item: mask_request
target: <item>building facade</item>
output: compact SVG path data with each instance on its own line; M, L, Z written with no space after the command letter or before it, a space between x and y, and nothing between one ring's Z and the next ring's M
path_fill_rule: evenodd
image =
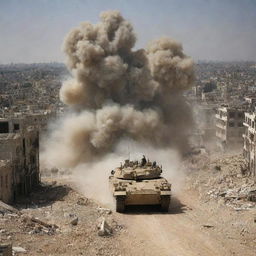
M37 128L32 126L27 126L25 118L19 118L10 119L0 118L0 160L4 163L8 163L8 165L2 165L0 169L1 196L1 200L7 203L14 201L20 195L26 195L40 182L39 167L39 133Z
M242 150L243 144L243 138L244 128L243 124L244 118L244 110L242 109L231 107L225 106L221 106L223 107L218 108L215 115L216 119L216 129L217 147L223 151L238 150Z
M255 112L249 113L251 112L246 112L245 114L245 118L244 122L245 130L243 137L244 139L243 154L248 166L250 172L252 176L256 177L256 168L255 164L256 158L256 145L255 147L256 141L256 114Z

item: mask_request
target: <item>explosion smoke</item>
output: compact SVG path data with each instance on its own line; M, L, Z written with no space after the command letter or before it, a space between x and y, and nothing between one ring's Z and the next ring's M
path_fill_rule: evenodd
M131 24L123 18L118 11L107 11L100 14L101 22L95 25L85 22L70 32L64 42L64 50L67 56L68 66L73 75L72 79L64 82L60 92L60 99L73 108L74 113L62 121L59 129L54 131L48 141L48 160L52 165L59 166L71 167L83 162L87 162L112 151L119 141L123 138L130 138L135 141L152 145L159 148L174 147L183 150L187 143L187 135L191 128L192 122L192 115L189 107L182 96L182 92L191 87L194 79L193 60L184 54L181 44L171 39L163 38L150 43L147 49L133 50L136 40Z

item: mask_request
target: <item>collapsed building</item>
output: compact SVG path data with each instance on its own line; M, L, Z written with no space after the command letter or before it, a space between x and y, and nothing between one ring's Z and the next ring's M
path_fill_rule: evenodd
M0 158L1 162L0 167L0 200L1 200L7 203L13 202L20 195L26 195L31 192L32 188L39 183L40 179L39 170L39 130L34 126L27 126L26 117L21 117L19 118L0 118Z

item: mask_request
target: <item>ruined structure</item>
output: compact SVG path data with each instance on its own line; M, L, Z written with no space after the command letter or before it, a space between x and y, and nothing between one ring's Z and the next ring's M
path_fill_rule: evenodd
M245 115L245 119L243 124L245 127L245 131L243 135L244 141L243 153L244 157L245 158L249 168L251 175L256 176L256 168L255 164L256 156L256 144L255 146L256 139L255 141L256 133L256 114L255 112L249 113L251 112L246 112Z
M224 151L229 150L238 150L242 149L243 141L243 137L242 137L244 130L243 122L244 118L244 109L242 108L229 107L228 105L223 105L223 106L217 109L216 118L216 127L217 147Z
M0 183L1 187L0 200L9 203L15 200L18 195L23 194L27 194L31 191L33 187L39 183L39 134L38 129L34 126L26 126L26 117L22 118L0 118L0 158L1 162L0 169Z

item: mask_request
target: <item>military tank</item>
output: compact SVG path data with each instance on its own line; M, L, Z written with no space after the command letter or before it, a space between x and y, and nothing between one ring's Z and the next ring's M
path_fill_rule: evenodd
M155 161L151 162L143 156L141 162L135 161L125 160L124 164L121 163L121 166L111 171L111 176L109 176L110 188L111 186L116 202L116 212L124 212L127 205L160 205L162 210L166 212L169 208L171 197L171 185L165 178L161 177L162 167L158 166Z

